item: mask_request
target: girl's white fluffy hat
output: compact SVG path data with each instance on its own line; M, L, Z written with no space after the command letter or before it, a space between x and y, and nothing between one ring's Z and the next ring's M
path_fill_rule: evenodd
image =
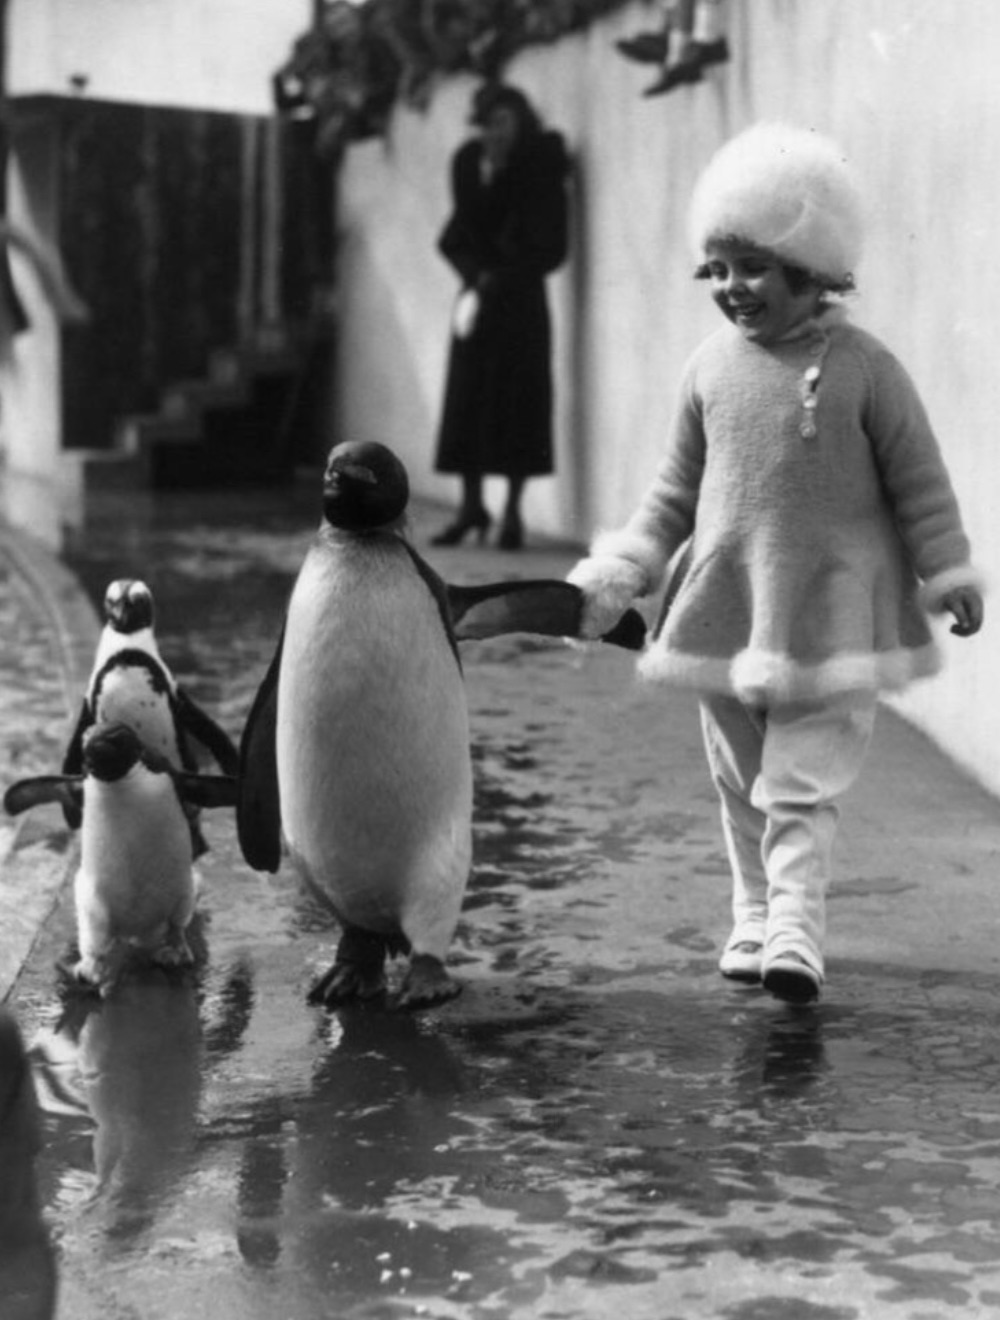
M849 278L862 252L863 210L857 182L840 148L830 139L815 132L778 123L760 123L731 139L717 151L698 180L692 198L689 221L691 242L699 260L704 259L706 244L716 239L738 239L771 252L783 260L838 283Z

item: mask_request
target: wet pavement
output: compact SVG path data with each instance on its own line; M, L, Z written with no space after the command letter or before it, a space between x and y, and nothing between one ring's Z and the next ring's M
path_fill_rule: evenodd
M464 994L437 1010L402 1016L373 1009L330 1013L305 1005L306 986L331 960L337 932L288 874L257 876L241 862L231 812L208 814L199 935L203 966L187 980L138 972L104 1003L61 993L55 969L73 934L70 894L63 888L10 998L33 1051L46 1122L39 1180L61 1259L61 1316L78 1320L228 1320L611 1320L920 1320L1000 1315L1000 961L996 947L1000 806L887 711L867 771L845 807L838 880L830 900L829 986L818 1008L798 1011L717 976L717 949L727 930L728 877L692 699L639 689L628 654L515 637L463 646L476 776L475 867L451 960ZM179 679L236 737L271 653L286 597L317 517L312 490L263 495L147 497L109 506L67 544L66 557L96 600L112 576L143 576L157 597L160 646ZM0 711L8 780L59 763L67 707L49 620L14 573L0 578L0 619L23 656ZM516 556L470 548L426 553L452 581L564 574L574 555L553 546ZM65 871L73 852L55 809L43 810L12 852L43 848ZM414 539L423 546L435 513L417 512Z

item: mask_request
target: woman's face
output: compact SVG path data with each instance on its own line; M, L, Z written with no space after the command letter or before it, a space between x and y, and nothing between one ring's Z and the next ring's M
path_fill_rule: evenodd
M510 106L498 105L490 111L483 126L483 142L486 153L495 164L502 164L507 159L519 133L520 125L516 112Z

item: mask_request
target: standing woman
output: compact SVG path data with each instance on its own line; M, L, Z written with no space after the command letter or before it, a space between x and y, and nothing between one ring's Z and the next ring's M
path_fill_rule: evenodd
M537 114L522 91L503 84L485 86L474 97L472 119L482 133L457 149L451 165L453 209L438 241L439 250L461 278L461 291L456 302L435 467L438 471L461 476L463 495L458 517L431 540L436 545L455 545L471 532L484 540L492 521L483 501L482 483L487 474L507 477L508 493L497 545L515 551L524 543L520 501L526 480L553 472L551 328L544 278L564 263L568 244L568 157L561 133L543 129Z

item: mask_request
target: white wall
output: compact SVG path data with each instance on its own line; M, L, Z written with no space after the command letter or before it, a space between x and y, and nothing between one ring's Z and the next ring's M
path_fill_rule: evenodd
M267 115L272 111L271 75L287 56L292 42L311 24L312 0L8 0L9 49L6 86L9 95L72 94L71 78L82 74L87 80L84 94L95 99L132 102L160 106Z
M871 234L853 315L887 340L917 378L949 461L980 565L988 572L1000 562L1000 331L994 328L1000 299L1000 264L994 259L1000 226L1000 78L1000 7L995 0L962 0L961 7L915 0L733 0L730 60L697 85L655 99L639 95L652 71L626 61L613 50L613 38L654 24L657 7L636 2L584 34L521 55L508 76L534 96L548 121L566 132L577 159L575 258L550 284L556 315L559 428L557 477L530 484L525 508L532 528L586 539L596 526L614 525L628 513L655 466L681 363L718 316L692 276L683 223L691 184L710 152L724 139L757 118L786 118L837 136L861 170L872 207ZM430 472L454 280L433 247L447 210L447 157L463 135L470 83L455 79L440 90L427 113L399 112L390 140L352 147L343 179L338 435L385 439L399 449L420 492L453 499L455 483ZM947 673L914 689L903 709L992 789L1000 792L1000 598L982 635L966 643L946 636Z

